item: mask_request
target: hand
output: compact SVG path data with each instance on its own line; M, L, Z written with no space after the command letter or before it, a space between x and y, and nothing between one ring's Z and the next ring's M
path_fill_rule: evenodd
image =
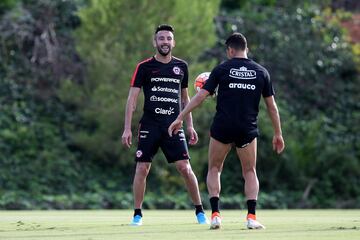
M130 148L132 144L132 131L129 129L125 129L122 136L122 144L128 148Z
M189 138L189 145L195 145L198 141L198 137L197 133L193 127L188 127L187 129L189 136L190 140Z
M272 142L273 146L273 150L277 152L279 154L284 150L285 146L285 145L282 135L275 135L273 138Z
M168 131L169 136L172 137L173 133L176 134L177 134L180 129L182 128L183 123L184 122L178 119L177 119L169 126Z

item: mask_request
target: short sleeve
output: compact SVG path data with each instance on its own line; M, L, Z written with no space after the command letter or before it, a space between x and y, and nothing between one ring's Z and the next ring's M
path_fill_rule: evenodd
M146 75L145 72L145 68L144 70L143 64L139 63L136 68L133 74L131 81L131 87L137 87L141 88L143 85L144 80Z
M208 79L203 87L203 89L207 90L211 95L214 94L215 90L217 87L219 83L219 72L218 68L215 68L211 73Z
M184 64L183 75L184 73L183 78L181 82L181 86L182 90L184 88L188 88L188 68L187 64Z
M272 85L268 71L265 70L264 73L264 87L262 92L262 96L265 97L267 97L275 95L275 92Z

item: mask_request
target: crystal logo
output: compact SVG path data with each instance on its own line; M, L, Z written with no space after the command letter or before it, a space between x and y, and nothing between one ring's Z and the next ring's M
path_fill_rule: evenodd
M165 102L178 103L178 99L170 98L162 97L158 97L154 95L150 97L150 101L163 102Z
M252 70L249 70L245 67L240 67L239 69L233 68L230 69L230 73L229 76L233 78L242 79L255 79L256 77L256 71Z
M154 92L158 91L159 92L163 92L176 93L176 95L179 91L180 90L165 87L161 87L157 86L159 87L154 86L154 87L150 89Z
M155 108L155 113L165 115L170 115L174 113L174 108L170 107L169 109Z

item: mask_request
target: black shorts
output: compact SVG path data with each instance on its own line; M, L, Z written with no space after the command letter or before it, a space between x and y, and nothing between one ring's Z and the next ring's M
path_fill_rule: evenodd
M241 127L237 127L232 124L220 123L213 122L210 132L211 137L225 144L235 143L236 148L241 148L245 147L252 142L255 138L259 136L259 132L257 128L252 128L252 129Z
M168 132L168 128L156 125L142 123L139 125L138 138L138 147L136 152L135 161L140 162L151 162L154 156L157 152L159 147L161 148L168 162L172 163L179 160L183 160L190 159L187 145L185 135L183 129L179 130L179 132L171 137L169 136Z

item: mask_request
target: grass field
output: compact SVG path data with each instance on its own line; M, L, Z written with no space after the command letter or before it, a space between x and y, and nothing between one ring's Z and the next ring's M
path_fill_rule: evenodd
M196 224L193 211L160 210L156 211L144 210L144 225L140 227L128 226L133 211L127 210L90 210L88 211L0 211L0 239L24 239L29 240L38 239L42 240L47 239L63 240L72 239L86 240L121 239L147 239L154 240L165 239L169 240L176 239L182 240L193 239L215 240L230 239L249 239L253 240L264 239L269 240L274 239L325 240L333 239L360 240L360 210L258 210L258 218L268 228L264 230L246 230L244 221L245 211L232 210L222 211L223 225L221 230L209 230L208 226Z

